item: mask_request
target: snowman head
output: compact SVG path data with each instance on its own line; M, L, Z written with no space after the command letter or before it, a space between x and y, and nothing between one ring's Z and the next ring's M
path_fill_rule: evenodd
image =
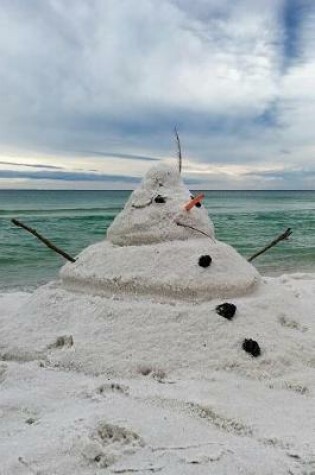
M188 226L196 228L213 237L214 233L213 225L208 216L207 212L203 206L198 207L194 206L188 211L184 208L186 203L193 198L191 193L184 184L177 168L162 162L152 168L148 171L139 187L132 193L124 208L108 229L107 236L112 243L119 245L141 245L173 240L183 240L203 237L203 235L188 227L178 226L178 222Z

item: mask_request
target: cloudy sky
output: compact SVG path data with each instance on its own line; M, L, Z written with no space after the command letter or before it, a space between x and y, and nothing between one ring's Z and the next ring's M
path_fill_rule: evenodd
M176 124L181 137L184 159L183 173L186 180L194 188L225 189L315 189L315 0L0 0L0 188L72 188L93 189L132 188L147 169L159 159L176 159L176 148L173 131Z

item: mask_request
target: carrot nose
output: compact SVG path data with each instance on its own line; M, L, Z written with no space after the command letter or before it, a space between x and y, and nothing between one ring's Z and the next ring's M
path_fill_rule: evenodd
M201 203L205 196L204 194L199 194L194 198L192 199L184 205L184 209L187 211L190 211L197 203Z

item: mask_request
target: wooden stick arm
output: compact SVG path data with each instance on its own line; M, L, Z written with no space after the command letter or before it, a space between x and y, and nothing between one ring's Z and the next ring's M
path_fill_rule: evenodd
M53 250L55 252L61 255L66 259L71 262L75 262L75 259L67 253L56 246L52 243L46 238L40 234L34 229L28 226L16 219L12 219L11 222L15 225L24 229L33 235L42 242L49 248Z
M287 228L285 232L281 234L270 243L263 248L259 251L254 254L250 257L248 258L248 262L250 262L277 244L283 240L287 240L292 233L292 232L291 228Z

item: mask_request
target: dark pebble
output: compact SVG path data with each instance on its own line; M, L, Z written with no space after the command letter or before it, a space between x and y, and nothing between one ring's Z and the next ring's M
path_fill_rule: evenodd
M212 259L210 255L204 255L199 258L199 266L203 267L204 268L209 267L212 261Z
M30 417L31 418L28 418L25 422L30 425L34 424L35 423L35 419Z
M251 339L245 339L243 342L242 347L246 352L251 354L254 357L256 357L260 355L261 353L261 351L258 343L255 341Z
M225 303L218 305L216 308L216 313L221 316L229 320L230 320L234 317L236 310L237 309L235 305L230 303Z
M166 202L165 198L160 195L159 195L153 200L157 203L164 203Z

